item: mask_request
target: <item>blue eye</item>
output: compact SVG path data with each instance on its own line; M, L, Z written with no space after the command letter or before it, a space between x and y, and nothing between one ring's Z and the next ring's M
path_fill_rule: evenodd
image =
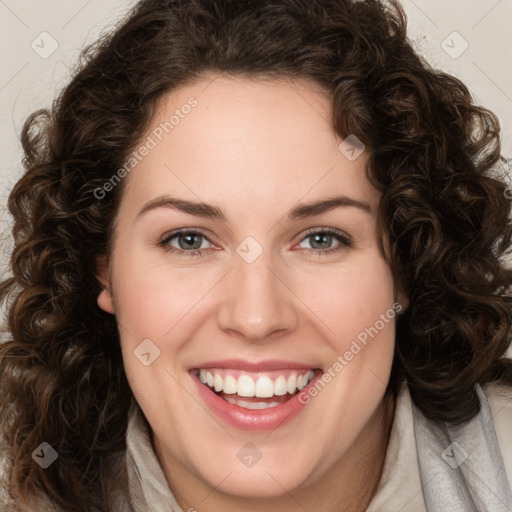
M169 234L160 244L164 250L173 253L187 254L189 256L193 256L202 255L204 247L202 247L201 241L197 242L197 239L209 240L206 236L199 232L193 231L179 231ZM176 238L178 244L177 248L170 243Z
M314 228L308 231L305 237L301 241L301 243L306 240L310 240L311 249L314 254L323 254L336 252L344 248L351 247L352 243L349 237L341 232L336 231L332 229L320 229ZM336 247L332 247L333 240L337 240L338 244ZM311 250L305 249L309 252ZM321 250L314 250L319 249Z
M207 249L211 242L208 237L199 231L185 230L182 230L171 233L158 244L167 252L190 257L203 256L203 252ZM306 236L301 239L300 244L309 239L311 248L301 248L300 252L312 253L318 255L337 252L345 248L351 247L352 243L351 239L343 233L330 228L326 229L313 228L306 232ZM334 241L338 242L336 246L332 247ZM174 245L174 240L177 245Z

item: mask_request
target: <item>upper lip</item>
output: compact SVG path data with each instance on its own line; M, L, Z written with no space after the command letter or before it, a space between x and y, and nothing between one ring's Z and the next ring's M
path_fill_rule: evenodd
M269 360L257 362L238 359L225 359L223 360L207 361L191 367L190 370L195 369L221 368L228 369L235 369L250 372L260 372L284 369L317 369L314 365L291 361L277 360Z

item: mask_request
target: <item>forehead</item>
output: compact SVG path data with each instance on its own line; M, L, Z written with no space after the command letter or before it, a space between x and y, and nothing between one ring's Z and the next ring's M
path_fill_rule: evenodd
M216 76L202 79L180 87L165 95L159 103L148 129L140 142L145 145L151 140L151 148L129 175L125 193L130 202L140 204L164 193L212 203L230 202L235 196L238 202L244 201L258 202L262 206L297 203L302 197L313 198L341 193L372 203L378 200L378 195L366 178L366 151L352 162L339 148L343 138L333 132L330 122L331 103L327 93L317 85L305 81L277 80Z

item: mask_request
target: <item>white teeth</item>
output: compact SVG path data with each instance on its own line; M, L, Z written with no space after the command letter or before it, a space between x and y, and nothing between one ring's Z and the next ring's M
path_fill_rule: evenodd
M290 374L287 379L283 374L274 379L264 375L258 377L256 381L249 375L243 373L237 378L224 371L222 373L218 370L210 370L199 369L199 378L202 383L207 385L218 393L222 392L228 395L238 395L238 397L251 397L270 398L273 396L283 396L288 393L293 394L307 386L314 376L315 372L310 370L304 374L297 371ZM232 400L237 400L237 397L232 397ZM260 406L255 406L247 408L257 408ZM262 402L266 407L266 402Z
M237 386L237 395L245 397L255 397L255 384L252 378L247 375L240 375L238 379Z
M296 374L293 374L288 377L287 382L288 393L292 394L295 392L296 388L297 378Z
M268 398L274 396L274 384L270 378L266 377L261 377L256 381L255 396L259 397Z
M223 387L222 391L227 394L236 394L237 392L237 383L236 379L232 376L228 374L224 380Z
M232 396L225 396L225 400L234 405L248 409L255 410L270 408L277 406L280 402L269 402L271 403L263 402L252 402L246 401L242 399L238 399Z
M218 392L222 390L223 386L223 380L221 376L217 373L215 373L213 382L215 391Z
M274 395L278 396L282 396L288 393L287 381L285 377L284 376L280 376L275 380L274 385Z

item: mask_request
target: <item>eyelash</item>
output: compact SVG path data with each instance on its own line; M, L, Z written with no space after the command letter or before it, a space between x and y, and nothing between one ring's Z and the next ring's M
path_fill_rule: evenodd
M340 242L339 246L335 248L318 250L312 249L300 249L299 252L312 252L317 255L319 255L337 252L344 248L348 248L352 246L352 242L350 238L342 232L329 228L322 229L316 228L310 228L299 242L299 243L316 234L322 234L336 238ZM158 245L166 252L191 257L199 257L203 256L204 249L193 250L189 251L178 249L169 245L170 241L180 235L186 234L193 235L198 235L211 242L207 236L200 231L184 229L182 230L174 231L164 238Z

